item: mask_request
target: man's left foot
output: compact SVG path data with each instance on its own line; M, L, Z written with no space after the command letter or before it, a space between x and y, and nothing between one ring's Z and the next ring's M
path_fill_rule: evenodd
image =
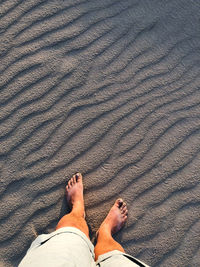
M123 201L124 200L120 198L116 200L114 204L111 208L106 218L105 218L96 234L97 238L101 233L105 234L106 233L108 235L112 235L119 231L123 226L125 223L127 219L128 211L126 203Z
M80 216L84 217L85 215L84 203L83 194L83 186L82 177L81 173L76 173L69 181L67 186L66 187L66 195L67 201L70 206L71 207L73 212Z

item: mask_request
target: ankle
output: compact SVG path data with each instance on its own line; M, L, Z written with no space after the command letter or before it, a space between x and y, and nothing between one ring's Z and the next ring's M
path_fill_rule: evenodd
M73 208L73 209L70 213L76 220L83 219L85 219L85 214L84 210L77 208Z
M112 236L112 233L110 225L106 223L103 223L100 227L98 231L99 234L108 236Z
M111 234L110 229L109 231L106 227L105 229L99 229L98 233L97 234L97 242L105 241L109 242L108 241L113 239L112 235Z

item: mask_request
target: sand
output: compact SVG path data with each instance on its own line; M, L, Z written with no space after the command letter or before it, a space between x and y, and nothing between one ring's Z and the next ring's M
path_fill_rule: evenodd
M68 210L64 189L67 181L77 170L83 174L87 221L90 227L92 237L116 198L121 197L126 200L129 210L129 219L124 229L115 237L129 253L154 267L200 267L200 170L200 28L200 1L184 0L165 1L161 0L122 0L65 0L44 1L40 0L2 0L0 4L0 49L1 53L0 106L0 165L1 175L0 190L1 194L0 207L0 265L9 267L17 266L37 234L52 232L60 217Z

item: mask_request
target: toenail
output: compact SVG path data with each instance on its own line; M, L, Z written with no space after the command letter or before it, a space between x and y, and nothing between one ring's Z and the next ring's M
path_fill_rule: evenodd
M119 202L119 208L121 208L123 203L123 201L119 200L118 204Z
M78 173L75 175L76 179L80 178L79 177L79 173Z

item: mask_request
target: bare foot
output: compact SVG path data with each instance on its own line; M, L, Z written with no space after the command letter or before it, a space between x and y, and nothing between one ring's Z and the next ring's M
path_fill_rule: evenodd
M98 235L101 231L106 232L112 235L117 232L122 228L125 223L127 219L128 211L126 203L121 199L117 199L115 202L115 203L110 210L106 218L105 218L98 231L97 234Z
M85 215L84 205L83 192L83 187L82 176L80 173L76 173L69 181L67 186L66 187L66 195L67 201L71 208L74 213L76 213L77 211L78 215L79 215L84 217Z

